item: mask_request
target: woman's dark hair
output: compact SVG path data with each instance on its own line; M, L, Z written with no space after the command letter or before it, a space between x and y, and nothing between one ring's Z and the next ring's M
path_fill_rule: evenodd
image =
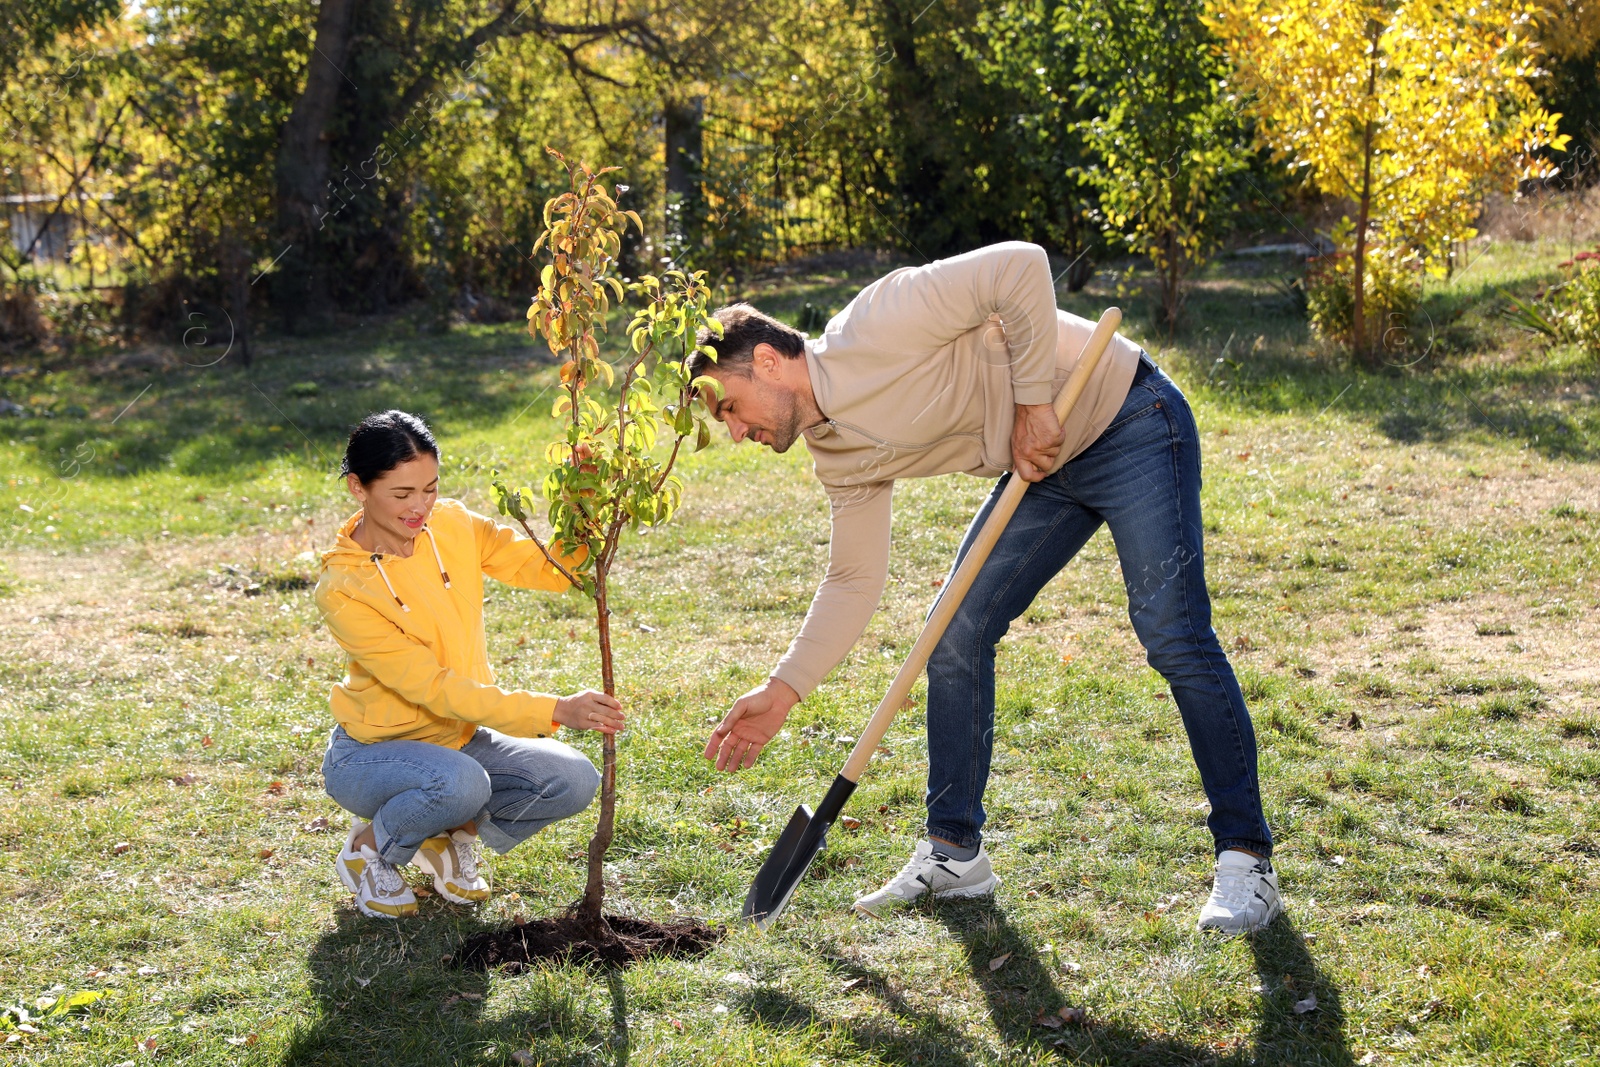
M439 460L440 451L433 435L421 418L400 410L390 410L366 416L350 434L340 470L341 475L355 474L363 485L368 485L401 464L425 453Z

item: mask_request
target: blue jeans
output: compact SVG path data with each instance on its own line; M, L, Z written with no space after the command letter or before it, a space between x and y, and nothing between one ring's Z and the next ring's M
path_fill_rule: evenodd
M352 739L341 725L332 731L322 767L327 794L345 809L372 822L380 856L396 866L408 862L423 841L475 820L481 841L503 854L550 824L583 811L593 799L600 780L594 765L581 753L557 740L514 738L480 726L460 751L428 742L397 740L363 743Z
M1199 434L1188 403L1173 381L1146 363L1146 376L1135 384L1108 428L1090 447L1028 490L932 655L928 667L927 725L929 754L927 833L966 848L978 845L985 816L982 800L990 769L993 742L995 646L1011 624L1104 523L1110 527L1129 600L1129 616L1151 666L1166 679L1178 707L1211 809L1208 820L1217 853L1234 846L1270 856L1272 842L1260 801L1255 736L1239 684L1213 630L1203 565ZM1011 476L1003 476L969 527L957 558L958 564Z

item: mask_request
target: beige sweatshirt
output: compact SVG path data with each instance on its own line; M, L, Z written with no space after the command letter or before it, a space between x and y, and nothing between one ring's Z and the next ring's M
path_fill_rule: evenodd
M827 421L804 434L819 478L831 499L832 527L829 566L799 633L772 674L805 696L841 661L859 638L881 599L888 573L892 487L895 479L960 472L992 478L1011 468L1010 438L1017 404L1048 404L1064 384L1095 324L1057 309L1048 258L1038 245L1008 241L935 263L895 271L863 289L807 346L806 361L816 401ZM1141 352L1136 344L1117 336L1066 421L1057 468L1089 446L1105 430L1125 399Z

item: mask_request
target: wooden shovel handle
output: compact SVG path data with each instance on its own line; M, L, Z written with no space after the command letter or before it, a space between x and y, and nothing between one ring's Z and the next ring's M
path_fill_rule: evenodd
M855 745L841 772L841 777L856 783L922 671L976 576L1018 506L1029 482L1013 475L951 580L944 588L915 645ZM1087 384L1121 322L1121 311L1113 307L1103 312L1070 377L1054 402L1055 414L1063 424Z

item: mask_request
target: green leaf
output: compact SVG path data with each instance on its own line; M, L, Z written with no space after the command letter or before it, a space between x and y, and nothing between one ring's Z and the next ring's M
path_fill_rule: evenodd
M702 397L708 391L713 394L719 402L726 395L721 382L709 375L699 375L690 381L690 388L701 393Z
M702 419L696 420L697 430L694 451L697 452L707 447L711 441L711 431L708 423Z
M45 1014L49 1016L58 1016L73 1012L85 1012L95 1003L106 996L108 992L101 990L82 990L67 996L58 998Z

